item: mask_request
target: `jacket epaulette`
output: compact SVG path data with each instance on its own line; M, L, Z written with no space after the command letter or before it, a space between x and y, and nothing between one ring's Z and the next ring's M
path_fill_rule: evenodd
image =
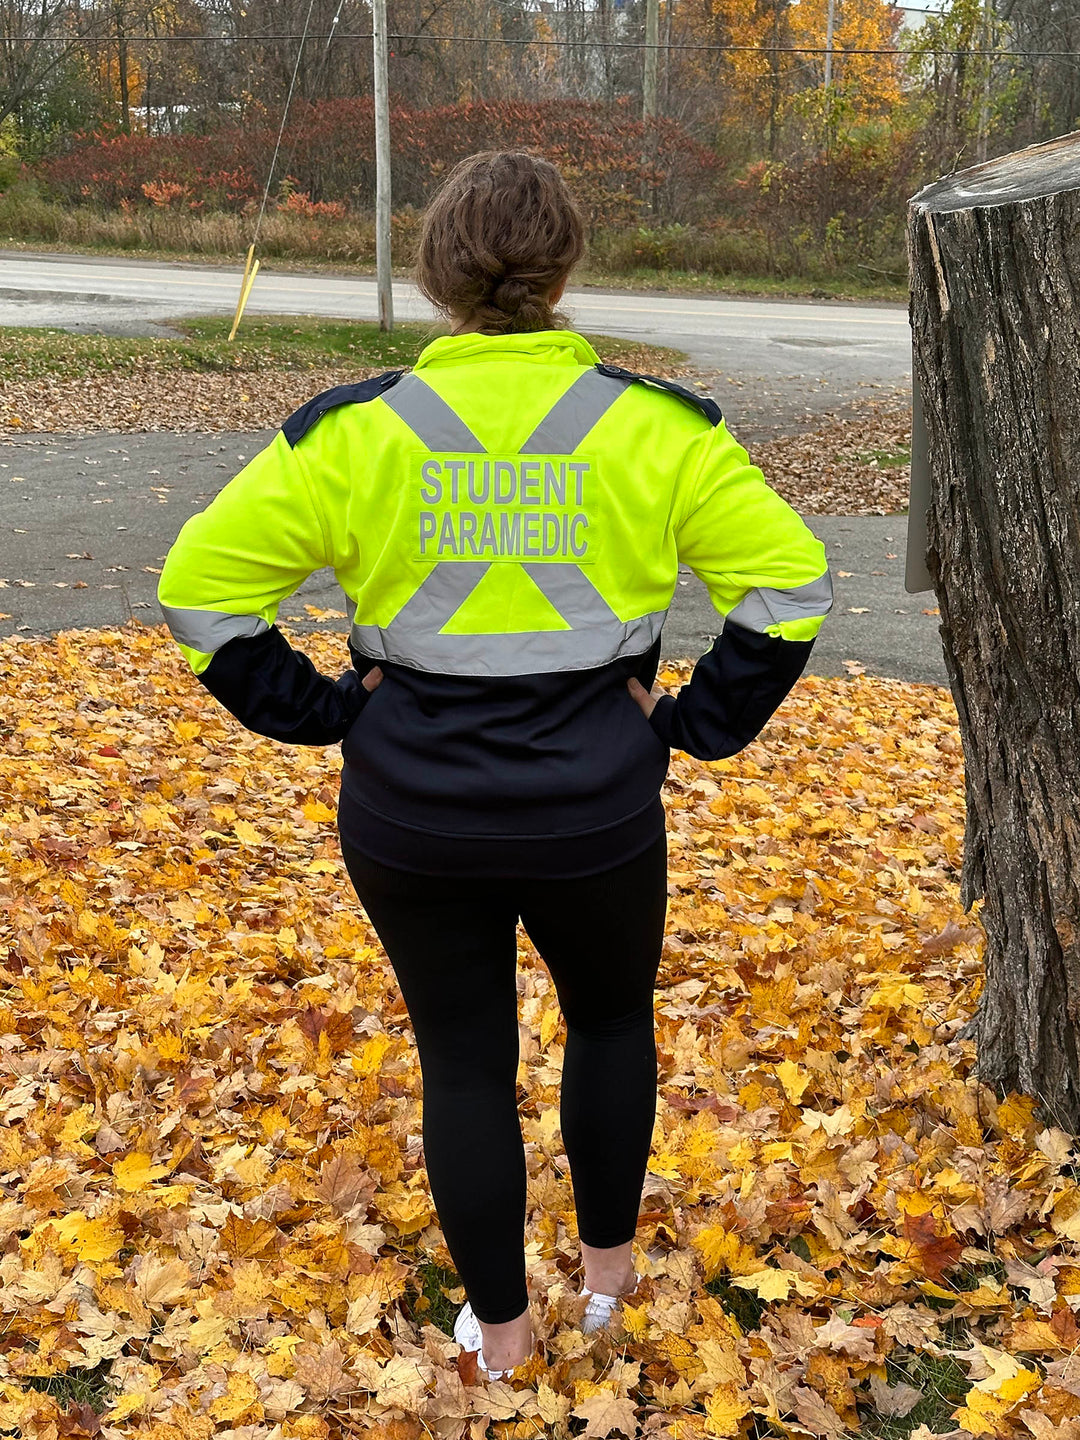
M600 363L595 367L600 373L619 379L631 380L658 387L688 402L707 418L714 427L723 421L723 414L718 404L711 398L697 394L675 382L646 374L631 372L621 367Z
M334 387L315 396L292 414L280 427L291 448L299 441L326 412L341 405L365 402L377 398L402 378L406 371L400 368L359 382Z

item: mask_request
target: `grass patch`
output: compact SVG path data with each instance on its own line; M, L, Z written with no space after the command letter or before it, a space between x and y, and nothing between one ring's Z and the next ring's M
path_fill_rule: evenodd
M411 1319L421 1324L432 1323L448 1335L452 1337L454 1323L461 1304L448 1298L448 1292L460 1289L461 1283L460 1278L454 1270L439 1266L431 1261L418 1266L411 1278L413 1282L406 1292L405 1302Z
M705 1287L706 1291L718 1300L723 1310L734 1319L745 1334L757 1329L760 1325L762 1317L768 1308L768 1302L762 1300L750 1291L734 1286L724 1277L717 1277L707 1283Z
M412 365L421 351L440 331L434 324L406 322L387 335L373 322L303 317L256 317L246 320L232 345L227 340L231 319L214 316L176 322L177 337L123 337L73 333L63 330L14 327L0 329L0 383L58 376L84 378L94 375L173 370L227 373L273 370L394 369ZM678 366L687 360L678 350L594 335L588 338L607 361L634 369Z
M983 1262L961 1265L950 1275L951 1283L958 1292L974 1291L987 1280L1000 1285L1006 1281L1007 1275L1005 1264L998 1256L988 1256Z
M87 1404L98 1414L104 1411L109 1401L111 1360L104 1360L93 1368L72 1369L62 1374L45 1377L25 1377L25 1384L32 1390L52 1396L62 1409L74 1405Z
M719 235L690 226L670 225L598 233L575 276L575 284L610 289L651 289L701 295L770 295L777 298L813 297L820 300L907 301L906 261L899 254L880 265L864 265L857 261L828 261L817 251L787 257L778 274L770 274L763 239L752 230ZM221 210L191 212L150 207L127 213L46 199L32 186L15 185L0 194L0 244L11 249L81 255L120 255L199 265L228 265L239 270L251 237L251 217ZM310 219L276 211L266 216L258 249L264 271L374 275L374 222L369 214ZM393 216L393 251L397 259L397 278L408 279L416 237L415 215Z
M954 1358L898 1349L885 1361L888 1385L892 1387L902 1384L922 1390L923 1396L904 1417L884 1417L874 1408L863 1414L859 1433L875 1440L905 1440L924 1424L932 1434L948 1433L957 1427L952 1413L961 1405L971 1384L962 1366Z
M855 458L859 463L875 465L879 468L892 468L911 464L911 453L909 449L890 450L886 449L870 449L857 452Z

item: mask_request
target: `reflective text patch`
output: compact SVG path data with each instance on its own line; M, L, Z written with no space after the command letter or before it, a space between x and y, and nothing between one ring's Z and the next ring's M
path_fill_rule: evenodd
M410 491L413 497L415 558L425 561L468 560L552 561L588 563L596 557L596 459L578 454L546 456L541 455L427 454L414 455L411 462Z

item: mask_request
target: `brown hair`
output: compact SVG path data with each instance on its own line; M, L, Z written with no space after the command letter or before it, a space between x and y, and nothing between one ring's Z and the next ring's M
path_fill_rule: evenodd
M419 238L416 277L420 290L440 311L467 319L487 333L512 333L556 328L568 322L549 304L548 295L580 259L584 249L583 221L557 169L549 161L528 152L481 152L459 163L439 188L425 211Z

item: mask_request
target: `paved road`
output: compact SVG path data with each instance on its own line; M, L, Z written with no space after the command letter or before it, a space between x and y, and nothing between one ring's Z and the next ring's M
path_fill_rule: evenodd
M44 634L67 627L121 624L133 618L152 625L162 621L156 602L157 571L183 520L206 503L270 437L271 431L254 434L164 434L25 437L0 448L0 613L0 634ZM947 685L935 616L923 613L934 606L933 594L907 595L903 589L906 517L839 517L810 517L808 523L825 544L836 582L837 602L813 654L809 671L826 675L845 674L844 660L858 661L872 674ZM671 658L695 657L710 645L717 619L704 588L690 572L682 573L664 636L664 653ZM331 571L320 571L281 606L279 616L300 631L316 628L303 605L344 610L344 599ZM345 630L344 620L329 620L330 628Z
M794 418L843 408L877 390L910 392L910 334L905 307L891 304L857 306L842 302L711 299L643 293L573 290L564 303L578 329L673 346L688 353L701 369L735 377L739 392L719 392L722 405L733 399L739 419L762 419L770 407ZM97 331L145 333L158 323L195 313L233 313L240 282L240 269L159 262L0 251L0 325L45 325ZM276 270L258 274L249 303L250 312L376 318L375 282L346 275L282 273ZM432 310L408 282L395 283L395 314L402 319L431 320ZM791 426L765 426L773 431Z

